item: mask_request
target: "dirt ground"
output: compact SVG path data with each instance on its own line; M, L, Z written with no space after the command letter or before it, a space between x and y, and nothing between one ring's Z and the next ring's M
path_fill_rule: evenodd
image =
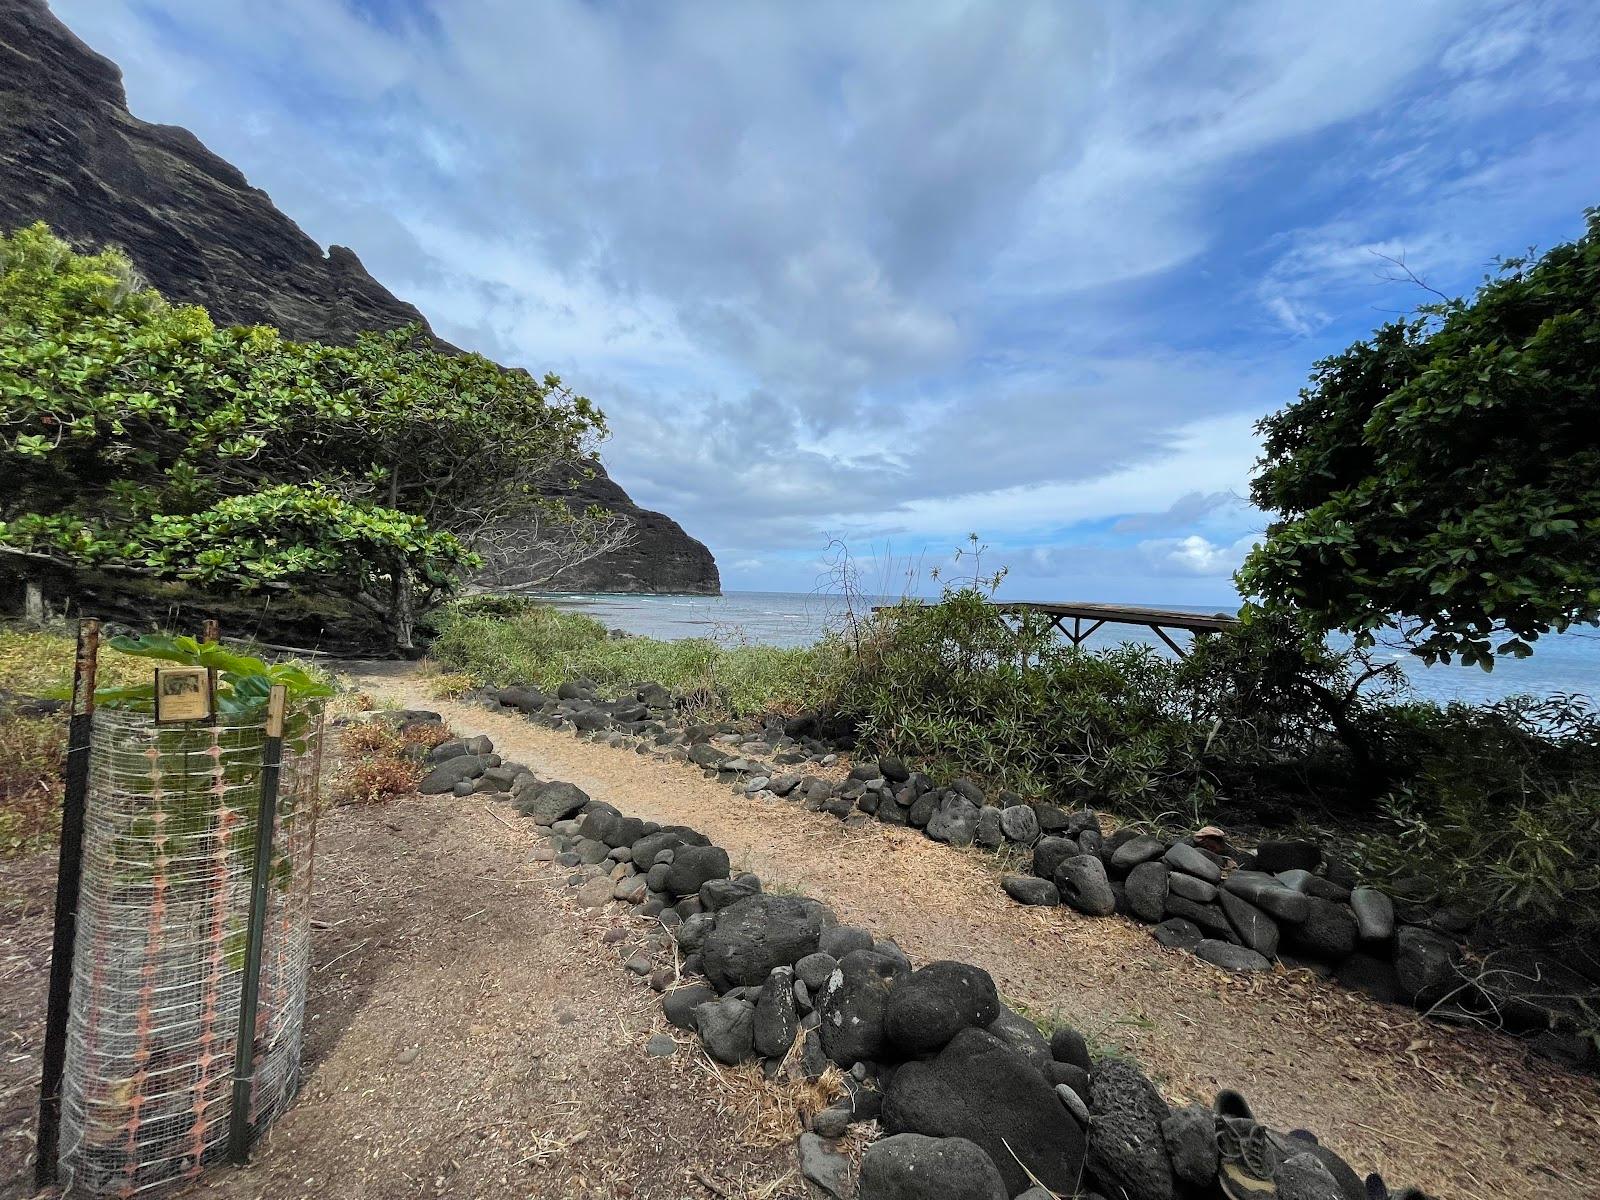
M649 924L575 909L562 870L530 860L535 832L503 807L446 797L334 810L319 835L306 1080L297 1102L265 1138L248 1170L220 1169L184 1195L228 1198L510 1196L755 1200L804 1195L789 1144L795 1127L751 1073L719 1073L683 1034L672 1057L649 1057L643 1046L666 1026L657 996L619 964ZM1133 1052L1173 1098L1208 1100L1220 1086L1240 1086L1268 1120L1312 1129L1361 1168L1425 1186L1439 1198L1586 1200L1600 1193L1600 1089L1492 1034L1439 1027L1298 973L1235 979L1158 945L1129 923L1012 905L997 888L992 857L937 845L912 832L870 824L855 828L791 804L738 797L692 768L587 743L474 707L432 700L418 681L390 676L366 679L367 687L399 703L441 710L459 731L489 733L502 753L644 818L693 823L769 884L826 899L843 919L895 937L919 962L954 957L987 967L1008 999L1036 1017L1071 1020L1101 1047ZM0 866L0 1200L28 1195L53 863L41 858ZM615 946L602 941L611 928L627 930Z
M990 970L1004 996L1034 1016L1068 1019L1106 1049L1120 1047L1134 1054L1173 1099L1209 1101L1221 1086L1241 1088L1264 1118L1285 1128L1307 1127L1359 1167L1458 1200L1591 1200L1600 1193L1600 1086L1594 1078L1565 1071L1500 1035L1424 1022L1411 1010L1382 1005L1301 971L1230 977L1185 954L1163 949L1133 923L1015 905L999 891L993 857L935 844L913 831L870 824L856 828L790 803L736 796L692 767L596 745L474 706L435 700L417 680L374 675L363 684L393 702L440 711L458 731L491 735L500 753L644 819L691 824L728 849L736 868L756 871L769 886L788 887L827 901L842 919L894 938L919 962L954 957Z
M565 871L530 860L534 831L480 801L412 798L375 806L336 809L324 819L317 846L313 952L303 1087L297 1101L262 1140L248 1169L219 1168L182 1196L241 1200L249 1198L572 1197L630 1200L774 1200L806 1194L795 1168L792 1125L782 1143L768 1090L741 1073L719 1076L693 1040L665 1023L658 995L623 967L621 955L658 924L581 912L568 897ZM0 1072L0 1199L32 1196L32 1159L53 865L49 856L0 866L0 1018L5 1026ZM680 1042L671 1058L646 1055L645 1042L665 1030ZM614 926L630 935L612 946L601 939Z

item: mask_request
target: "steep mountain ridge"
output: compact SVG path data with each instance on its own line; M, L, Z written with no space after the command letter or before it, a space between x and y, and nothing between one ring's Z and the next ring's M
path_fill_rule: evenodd
M155 287L172 300L203 304L221 324L273 324L293 338L349 343L360 331L428 323L418 309L393 295L368 273L353 249L333 245L326 253L239 171L184 128L143 122L129 113L119 68L78 39L40 0L0 0L0 228L12 229L41 219L74 244L120 246ZM717 593L721 587L714 558L669 517L640 508L604 473L585 481L569 498L584 505L593 501L627 516L637 534L633 546L583 565L558 582L562 590Z

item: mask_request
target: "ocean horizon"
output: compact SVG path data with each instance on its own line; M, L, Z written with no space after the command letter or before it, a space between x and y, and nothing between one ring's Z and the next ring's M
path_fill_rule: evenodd
M795 647L811 644L840 622L848 609L840 595L820 592L729 591L718 596L698 595L611 593L540 593L539 600L583 611L611 628L663 640L706 638L725 645L750 644ZM1429 666L1399 646L1380 646L1379 654L1401 666L1416 697L1437 702L1489 703L1513 695L1579 694L1593 700L1600 692L1600 630L1581 630L1539 638L1531 658L1500 660L1492 672L1456 664ZM1106 625L1083 644L1088 650L1128 642L1150 646L1166 656L1172 653L1153 632L1141 627ZM1205 614L1234 611L1238 604L1203 606L1128 601L1175 610ZM896 603L899 596L864 596L859 601L868 605ZM1185 645L1188 635L1175 631L1174 637ZM1025 597L1002 597L1020 602Z

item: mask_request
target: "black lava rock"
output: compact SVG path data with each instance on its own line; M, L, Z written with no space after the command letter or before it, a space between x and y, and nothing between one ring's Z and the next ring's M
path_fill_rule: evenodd
M1461 984L1462 980L1456 968L1460 955L1457 945L1444 936L1418 926L1402 926L1397 933L1394 965L1402 992L1409 1001L1423 1007L1434 1004Z
M1093 1118L1088 1135L1087 1163L1096 1178L1113 1189L1140 1200L1172 1200L1175 1192L1172 1164L1162 1133L1162 1124L1171 1114L1167 1104L1147 1078L1129 1061L1117 1058L1104 1059L1092 1076L1088 1101Z
M1060 903L1059 891L1051 880L1031 876L1008 875L1001 878L1002 887L1010 897L1020 903L1028 905L1055 905Z
M753 1055L755 1007L746 1000L729 997L704 1003L695 1008L696 1028L711 1057L726 1065L737 1065L750 1059Z
M915 1133L901 1133L876 1141L868 1147L861 1163L859 1200L1008 1200L1010 1194L994 1161L978 1144L961 1137L931 1137Z
M1338 962L1355 951L1357 939L1357 924L1352 910L1346 905L1316 896L1309 896L1307 918L1304 923L1290 928L1288 936L1294 948L1309 956L1328 962Z
M754 1022L754 1049L759 1056L774 1058L784 1056L792 1046L798 1026L798 1016L794 991L794 970L789 967L777 967L769 975L756 1002Z
M729 859L726 850L713 846L686 846L675 850L668 877L668 891L680 897L698 894L702 886L710 880L727 878L729 874Z
M998 1017L1000 1006L997 990L990 974L978 967L954 961L936 961L914 972L890 992L884 1025L889 1041L908 1055L926 1054L940 1049L965 1027L986 1027Z
M590 802L590 797L573 784L559 781L552 781L538 785L531 791L518 798L516 808L521 815L533 818L539 825L551 825L574 814Z
M1132 915L1143 921L1153 924L1161 921L1164 917L1169 883L1169 868L1161 862L1146 861L1134 867L1127 877L1126 886L1127 906Z
M697 983L670 990L663 998L663 1008L670 1023L685 1030L696 1031L695 1010L701 1005L716 999L716 991L707 984Z
M708 978L720 988L761 985L775 967L790 966L803 957L816 952L828 911L817 902L803 897L757 894L736 903L718 913L715 926L705 939L700 952Z
M1081 854L1082 850L1076 840L1071 838L1046 836L1037 843L1034 849L1032 867L1034 875L1040 878L1053 881L1057 867L1068 858Z
M831 977L816 999L816 1010L822 1020L819 1028L825 1053L834 1062L842 1066L880 1060L887 1049L886 1016L891 990L909 975L905 965L892 957L869 950L852 950L840 960L839 970Z
M1065 858L1056 868L1053 880L1064 902L1079 911L1092 916L1108 916L1116 911L1116 900L1101 857L1085 854Z
M1203 939L1193 949L1193 953L1202 960L1232 973L1241 973L1270 970L1271 964L1264 956L1244 946L1215 939Z
M1203 940L1203 934L1199 927L1189 920L1173 916L1152 929L1152 936L1161 944L1166 947L1180 950L1191 951Z
M1084 1135L1036 1067L995 1036L978 1029L963 1029L933 1060L909 1062L896 1070L886 1093L881 1121L889 1133L921 1133L931 1137L968 1139L978 1145L999 1168L1008 1196L1023 1192L1031 1183L1029 1172L1054 1192L1071 1195L1078 1185L1085 1159Z
M1074 1065L1086 1071L1092 1069L1092 1063L1085 1038L1080 1032L1069 1026L1062 1026L1053 1031L1050 1041L1051 1056L1056 1062Z

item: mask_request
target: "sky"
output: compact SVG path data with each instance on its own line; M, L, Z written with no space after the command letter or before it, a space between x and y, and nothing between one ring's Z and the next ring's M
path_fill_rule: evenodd
M848 544L870 588L899 590L908 568L927 570L975 531L988 547L983 568L1008 567L1002 597L1209 605L1233 602L1232 573L1271 519L1247 502L1257 420L1294 399L1312 364L1429 299L1391 260L1448 294L1470 292L1500 257L1572 239L1600 195L1600 9L1592 0L1352 0L822 3L539 0L52 0L58 16L122 68L135 115L190 128L321 243L352 246L379 281L420 308L443 337L506 363L556 372L608 414L607 468L641 505L667 512L714 551L727 589L810 590L834 538Z

